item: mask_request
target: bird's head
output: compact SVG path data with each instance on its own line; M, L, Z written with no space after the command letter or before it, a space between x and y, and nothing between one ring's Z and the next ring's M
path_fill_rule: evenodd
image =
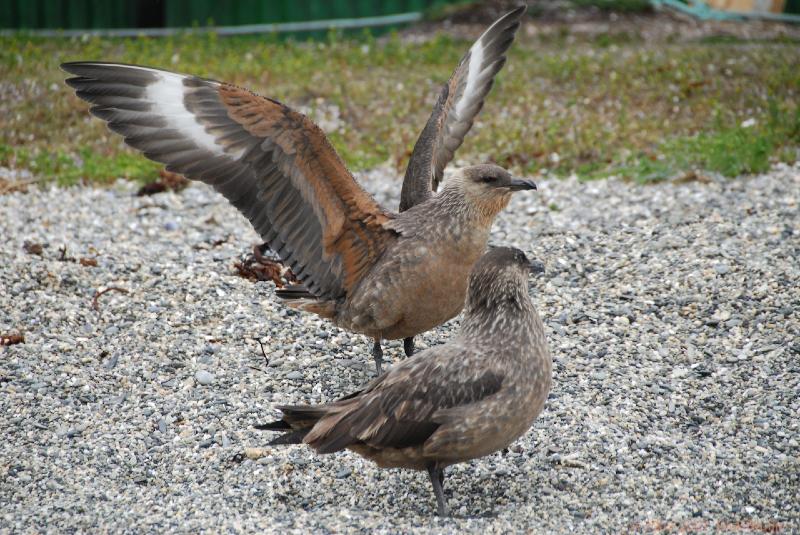
M541 263L529 259L524 252L518 249L509 247L493 247L478 260L470 274L467 302L467 312L479 313L484 312L491 314L500 313L505 309L521 309L531 306L528 291L528 282L530 274L541 272Z
M505 169L493 164L480 164L459 169L454 173L452 182L460 188L466 200L481 212L493 218L498 213L507 205L513 193L517 191L536 189L536 184L530 180L515 177Z

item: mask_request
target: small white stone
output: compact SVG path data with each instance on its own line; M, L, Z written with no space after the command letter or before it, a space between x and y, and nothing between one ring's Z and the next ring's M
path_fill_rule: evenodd
M205 370L198 370L195 374L195 380L200 384L205 386L209 385L213 383L215 379L214 375L209 372Z

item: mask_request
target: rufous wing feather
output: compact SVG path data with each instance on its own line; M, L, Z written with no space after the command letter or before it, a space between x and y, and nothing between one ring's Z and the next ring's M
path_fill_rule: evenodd
M394 232L383 227L393 215L383 210L357 183L322 132L310 119L284 105L230 84L133 65L93 62L77 62L61 65L64 70L76 76L67 80L78 96L91 104L91 112L108 123L110 129L124 136L125 142L151 159L165 164L168 170L212 185L246 216L260 235L292 270L311 294L327 300L345 296L360 280L394 238Z

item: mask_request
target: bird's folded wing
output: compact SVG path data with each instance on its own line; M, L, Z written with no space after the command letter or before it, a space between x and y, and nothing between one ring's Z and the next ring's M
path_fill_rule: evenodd
M484 99L490 90L495 76L502 68L506 59L504 55L513 41L526 7L522 6L503 16L481 35L460 62L449 80L443 87L429 119L414 147L406 172L402 189L400 211L404 211L430 197L432 191L436 191L445 167L452 159L455 151L460 147L476 116L483 106Z
M460 358L437 359L437 353L459 353L459 348L452 346L438 346L430 355L414 359L414 366L401 365L375 380L356 396L346 398L330 406L329 416L321 420L304 440L321 453L336 451L355 443L362 443L375 448L402 448L423 444L437 429L442 422L438 421L437 414L444 410L476 403L499 391L504 376L492 370L476 370L458 366Z
M148 158L165 164L168 170L211 185L220 192L249 219L256 230L315 296L329 299L343 296L354 286L385 248L393 233L383 226L391 217L357 184L321 130L306 117L276 101L258 96L246 90L229 84L138 66L92 62L76 62L63 64L62 69L76 76L67 80L78 96L92 105L91 113L108 122L109 128L123 136L127 144L143 152Z

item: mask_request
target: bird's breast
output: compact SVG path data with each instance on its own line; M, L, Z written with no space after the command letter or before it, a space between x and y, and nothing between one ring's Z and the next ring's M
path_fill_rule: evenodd
M383 258L347 303L348 313L362 325L350 327L363 332L380 332L380 336L387 339L397 339L412 336L431 329L456 316L464 306L469 274L473 265L485 248L486 240L478 235L477 239L462 240L442 239L398 241L397 245L386 253Z

